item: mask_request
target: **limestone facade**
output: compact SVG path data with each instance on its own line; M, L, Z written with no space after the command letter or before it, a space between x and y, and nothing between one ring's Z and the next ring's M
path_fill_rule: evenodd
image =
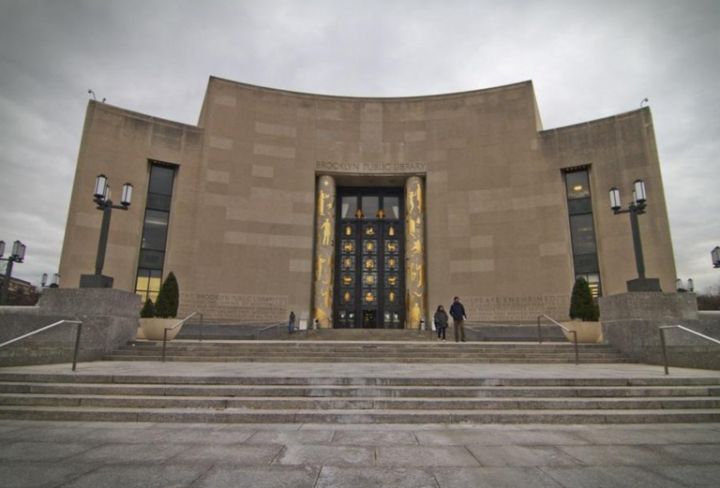
M428 320L439 303L448 307L453 296L460 295L471 321L528 321L543 313L564 320L575 275L564 172L578 167L588 170L599 271L603 296L623 293L626 281L636 276L628 215L615 216L610 209L608 189L618 185L627 203L634 179L644 179L648 195L647 213L640 218L647 275L659 278L664 291L673 291L676 274L652 118L647 108L562 128L543 130L531 82L455 94L398 98L360 98L306 94L259 87L211 77L197 126L160 119L93 101L89 101L73 189L60 268L64 287L77 286L81 274L93 272L101 218L91 199L95 175L106 174L115 193L127 181L134 185L134 200L128 212L113 212L104 273L115 278L115 288L135 291L151 163L171 164L175 171L163 272L174 271L181 289L180 314L198 310L215 322L281 321L293 310L300 320L313 321L315 305L323 301L317 283L317 256L328 252L318 211L319 181L332 181L337 187L378 185L406 188L409 183L423 189L421 258L412 267L422 266L422 300L407 301Z

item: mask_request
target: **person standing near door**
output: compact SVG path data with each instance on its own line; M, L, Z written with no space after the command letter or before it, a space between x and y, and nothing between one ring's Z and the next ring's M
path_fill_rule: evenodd
M453 302L450 308L449 312L453 319L455 342L465 342L464 321L467 317L463 304L460 301L459 297L453 297Z
M443 305L439 305L434 315L434 324L436 328L438 339L446 340L446 329L448 325L448 316L444 309Z

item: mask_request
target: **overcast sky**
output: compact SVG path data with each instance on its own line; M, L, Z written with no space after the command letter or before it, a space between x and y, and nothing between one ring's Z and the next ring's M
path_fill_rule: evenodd
M209 75L260 85L316 93L359 96L411 96L471 90L533 79L544 128L554 128L637 109L647 96L653 115L679 278L694 278L697 290L720 284L720 271L712 268L709 251L720 243L720 1L598 1L455 1L451 0L375 1L272 1L0 0L0 239L9 244L18 238L28 246L25 263L15 265L13 275L38 284L41 274L57 272L89 88L115 106L195 125Z

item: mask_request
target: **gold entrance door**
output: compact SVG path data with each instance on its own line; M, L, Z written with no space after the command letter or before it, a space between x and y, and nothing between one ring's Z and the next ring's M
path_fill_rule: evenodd
M338 195L336 238L336 256L334 310L334 328L402 328L405 320L404 279L404 233L402 189L347 189L339 188Z

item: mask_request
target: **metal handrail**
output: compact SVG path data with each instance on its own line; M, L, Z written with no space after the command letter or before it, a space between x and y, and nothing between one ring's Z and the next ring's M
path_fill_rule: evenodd
M82 321L72 320L62 320L43 327L34 331L27 333L0 344L0 348L4 347L32 336L55 327L65 323L77 324L77 329L74 350L72 367L72 371L76 371L77 359L79 351L79 345L82 327Z
M573 340L575 356L575 365L579 364L579 352L577 338L577 331L571 330L545 314L542 314L537 316L538 340L539 344L542 344L541 319L544 318L548 320L554 324L558 326L564 331L573 335Z
M254 335L255 339L256 340L260 340L260 336L264 331L268 330L282 326L285 327L287 326L287 322L276 322L278 323L273 323L256 331Z
M203 338L202 334L204 321L204 317L202 313L198 311L195 311L180 321L172 327L166 327L164 330L163 337L162 358L162 362L165 362L166 353L166 349L167 335L168 331L174 330L182 325L188 320L196 315L200 315L200 337L199 341L202 342Z
M674 328L679 329L692 334L701 338L720 345L720 340L710 337L681 325L670 325L666 326L659 326L658 328L662 350L664 366L665 375L669 375L669 370L666 347L664 332L666 329L670 329Z

